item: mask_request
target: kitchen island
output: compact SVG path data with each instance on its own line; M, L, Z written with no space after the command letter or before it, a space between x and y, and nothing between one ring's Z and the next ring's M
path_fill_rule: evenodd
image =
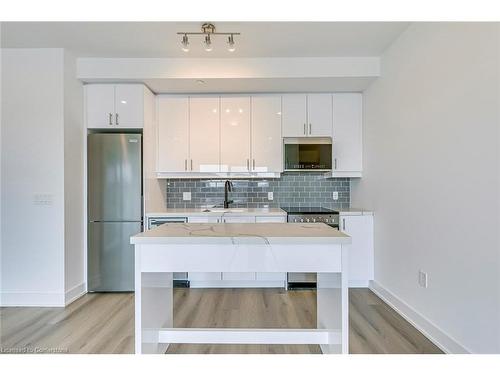
M130 242L135 245L135 353L165 353L169 343L245 344L319 344L323 353L348 353L348 300L347 275L348 247L351 242L350 237L322 223L312 224L278 223L254 224L198 224L177 223L163 225L132 237ZM289 329L173 328L173 303L172 272L317 272L317 329Z

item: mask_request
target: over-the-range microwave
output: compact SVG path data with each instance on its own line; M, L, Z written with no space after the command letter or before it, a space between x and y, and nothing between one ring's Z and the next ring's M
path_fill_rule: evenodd
M284 138L284 167L285 171L328 171L332 169L332 140L329 138L314 138Z

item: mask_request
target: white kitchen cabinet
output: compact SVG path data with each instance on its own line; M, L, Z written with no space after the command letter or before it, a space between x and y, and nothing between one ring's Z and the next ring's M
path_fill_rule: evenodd
M307 94L286 94L282 96L282 133L283 137L303 137L307 136Z
M248 172L250 169L250 97L235 96L237 97L221 97L220 102L220 106L221 110L220 119L221 146L220 151L221 159L220 172Z
M332 137L332 123L333 119L332 112L332 95L321 93L319 94L289 94L283 95L283 109L282 113L283 119L283 137Z
M188 168L190 172L219 172L219 168L220 160L219 156L220 148L220 104L219 97L190 97L190 124L189 126L190 144L189 148L190 152L190 158Z
M188 97L182 97L160 96L157 101L158 146L157 161L157 171L164 172L187 172L190 166L189 149L189 101Z
M281 96L277 95L267 95L265 96L252 96L251 101L251 170L254 172L272 172L279 173L283 171L283 158L281 128L281 119L282 115L281 102Z
M340 230L351 236L352 242L349 246L349 272L348 274L350 287L363 287L368 286L369 281L374 279L374 255L373 232L373 215L340 215Z
M319 94L307 94L308 132L308 136L315 137L332 137L332 125L333 119L332 110L333 112L332 103L332 95L323 93Z
M341 94L333 94L333 129L332 138L333 174L337 174L338 177L360 177L362 170L362 94L358 93L343 93Z
M114 126L115 106L115 89L114 85L106 84L92 84L88 85L85 85L85 104L87 128L105 128Z
M85 85L86 117L86 122L87 128L111 128L115 129L132 128L143 128L144 124L144 111L145 93L146 87L141 84L89 84Z

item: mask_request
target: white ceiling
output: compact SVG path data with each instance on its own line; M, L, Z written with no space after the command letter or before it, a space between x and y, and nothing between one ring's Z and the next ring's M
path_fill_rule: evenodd
M232 53L225 49L225 37L221 36L214 39L214 51L208 52L203 50L201 37L190 39L191 51L187 53L180 50L180 38L175 32L182 31L199 31L202 23L186 22L2 22L1 41L3 48L64 48L72 50L82 57L198 57L310 57L378 56L408 27L408 23L398 22L215 22L218 32L240 32L241 36L235 36L237 50Z

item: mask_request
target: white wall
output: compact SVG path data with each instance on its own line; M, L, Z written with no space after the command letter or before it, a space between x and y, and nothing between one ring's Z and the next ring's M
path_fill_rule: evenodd
M64 174L64 185L65 225L64 229L65 247L64 261L65 283L65 300L66 304L82 294L86 288L84 282L84 256L83 221L84 215L83 198L83 153L84 137L83 114L83 85L76 77L76 56L65 49L64 54Z
M500 310L499 173L499 24L422 23L411 26L382 56L382 76L365 91L364 99L364 177L352 185L352 204L375 210L375 281L393 302L397 302L447 350L457 352L464 350L476 353L500 352ZM419 287L416 277L420 268L429 274L428 289Z
M2 221L2 303L6 305L14 304L25 305L64 305L64 138L63 89L63 49L3 49L2 54L2 141L1 145L2 203L1 213ZM34 205L34 195L39 193L52 195L52 205Z
M83 270L83 192L83 161L82 86L75 78L76 60L71 54L60 49L3 49L2 54L2 108L1 169L1 250L2 305L17 305L62 306L85 290ZM36 205L34 201L35 194L48 194L53 202L47 205Z

